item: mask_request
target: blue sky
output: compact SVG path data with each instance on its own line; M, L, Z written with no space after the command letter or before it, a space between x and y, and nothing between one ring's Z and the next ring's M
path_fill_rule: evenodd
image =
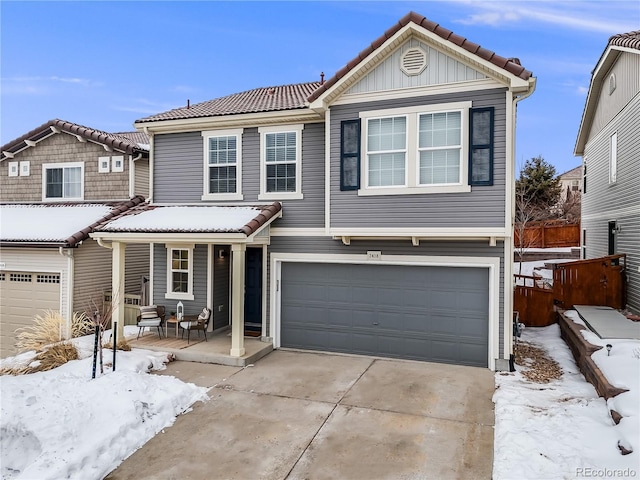
M176 2L164 1L58 2L4 1L0 2L1 42L1 145L56 117L109 132L132 131L134 120L190 103L195 103L258 87L318 80L323 71L327 79L408 12L412 10L505 57L517 57L537 78L536 93L519 104L516 158L519 166L530 157L541 155L561 173L579 164L580 159L572 155L591 75L610 35L640 29L640 5L636 0L546 1L406 1L314 2Z

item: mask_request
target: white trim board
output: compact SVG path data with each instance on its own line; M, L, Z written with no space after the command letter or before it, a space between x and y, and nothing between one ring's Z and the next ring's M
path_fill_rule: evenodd
M271 263L269 292L270 296L270 334L273 339L273 348L280 348L281 336L280 332L281 326L281 291L280 287L281 279L281 267L283 262L312 263L361 264L392 265L423 266L439 266L463 268L487 268L489 272L488 351L487 365L490 370L495 370L495 360L499 358L499 330L500 320L499 316L500 266L500 257L470 257L391 255L381 255L379 260L369 260L366 254L355 254L351 255L331 254L281 253L273 252L270 258ZM503 328L511 328L511 322Z

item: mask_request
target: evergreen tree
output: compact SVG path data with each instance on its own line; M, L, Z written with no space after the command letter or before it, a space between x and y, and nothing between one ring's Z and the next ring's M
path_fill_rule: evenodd
M561 192L560 178L556 176L556 170L554 166L547 162L541 155L527 160L520 173L519 177L516 181L516 191L521 192L524 201L533 206L540 212L545 212L558 203Z

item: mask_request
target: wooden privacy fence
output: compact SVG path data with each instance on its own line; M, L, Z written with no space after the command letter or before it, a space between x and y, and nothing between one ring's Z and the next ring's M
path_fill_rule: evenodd
M580 225L576 224L561 224L557 225L541 224L543 225L526 226L522 232L522 243L520 239L521 233L517 227L514 231L514 245L518 248L552 248L580 246Z
M514 274L514 310L519 312L520 321L527 326L539 327L551 325L556 322L556 308L569 309L576 305L600 305L620 309L626 306L626 254L620 254L599 258L550 265L553 270L553 286L545 285L536 277Z

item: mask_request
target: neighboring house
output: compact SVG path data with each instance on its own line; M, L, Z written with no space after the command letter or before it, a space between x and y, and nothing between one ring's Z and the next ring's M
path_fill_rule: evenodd
M636 313L640 312L640 155L640 74L640 30L612 36L593 73L574 153L583 157L582 242L584 258L594 258L610 254L627 253L628 292L628 304Z
M4 357L14 353L15 329L30 324L35 315L42 315L45 310L58 310L68 322L74 311L86 311L91 299L111 290L111 252L87 236L95 224L143 201L148 194L148 166L149 148L144 134L140 132L110 134L60 120L52 120L1 147L0 166L0 301L0 355ZM129 268L126 280L126 293L140 294L141 276L149 274L149 247L140 245L127 251Z
M582 166L578 166L560 175L559 176L561 188L561 196L564 201L571 195L581 195L582 189L582 173L583 171Z
M151 292L154 302L170 309L181 301L186 313L196 313L205 306L212 308L214 330L232 326L230 356L242 356L246 324L275 346L424 360L507 369L512 349L512 287L515 113L517 101L533 93L536 79L515 59L503 58L415 13L410 12L327 81L261 88L173 110L139 120L134 125L150 136L152 184L150 205L136 207L121 218L98 228L91 236L112 247L114 268L123 265L122 250L136 244L153 245Z

